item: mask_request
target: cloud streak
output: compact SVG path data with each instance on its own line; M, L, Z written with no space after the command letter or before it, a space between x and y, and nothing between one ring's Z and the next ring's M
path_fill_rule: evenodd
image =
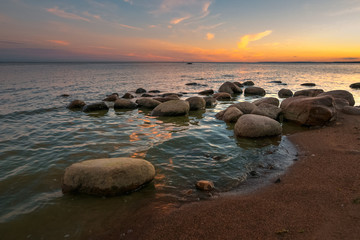
M172 19L170 23L174 25L179 24L181 22L190 18L190 16L184 16L186 17Z
M55 8L46 9L47 11L48 12L60 17L68 19L79 20L89 22L91 22L91 20L87 18L71 13L65 12L65 11L58 8L59 7L53 7Z
M117 25L123 28L125 28L135 30L141 31L144 29L141 28L128 25L118 23Z
M70 43L66 41L58 40L48 40L46 41L52 43L63 46L67 46L71 44Z
M268 30L266 31L254 34L250 34L242 36L237 44L239 49L245 49L248 45L251 42L259 40L271 34L272 32L272 30Z

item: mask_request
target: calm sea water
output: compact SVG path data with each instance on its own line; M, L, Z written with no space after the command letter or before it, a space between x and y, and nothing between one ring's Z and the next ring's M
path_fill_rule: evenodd
M220 102L215 108L190 113L188 117L166 118L154 118L142 110L122 111L109 110L105 115L94 115L67 110L66 106L72 99L81 99L88 103L100 101L107 95L116 92L121 95L141 87L150 90L159 90L163 92L187 92L182 98L196 96L199 91L212 88L216 90L223 82L252 80L267 91L267 96L277 97L277 92L284 87L294 91L304 89L300 84L306 82L313 82L317 84L316 88L327 90L341 89L353 92L357 106L360 102L360 91L350 89L349 84L360 81L360 64L251 64L195 63L191 65L180 63L58 63L38 64L0 64L0 239L81 239L104 226L109 219L122 215L126 217L141 206L150 202L159 202L159 208L165 209L174 204L207 198L207 195L195 190L194 183L202 179L213 180L216 186L216 194L231 191L241 192L258 181L250 181L249 171L257 171L261 179L278 174L293 162L295 149L285 137L258 140L234 139L233 126L215 119L214 115L234 102L243 101L254 101L252 97L237 96L232 101ZM64 169L73 163L90 159L110 157L140 157L152 162L156 168L156 178L150 185L138 192L129 195L111 198L102 198L79 195L62 195L60 186ZM207 86L186 86L190 82L196 82ZM287 86L270 83L275 80L281 80ZM71 94L66 98L60 95Z

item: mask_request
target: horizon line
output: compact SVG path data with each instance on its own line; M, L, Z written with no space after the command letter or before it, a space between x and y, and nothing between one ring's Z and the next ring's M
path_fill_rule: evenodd
M234 62L228 61L230 62L201 61L105 61L107 60L101 61L90 61L86 60L70 61L55 61L57 60L51 61L4 61L0 60L0 64L19 63L182 63L186 64L201 63L222 63L227 64L225 63L236 64L273 64L302 63L319 63L324 64L329 63L360 63L360 61L266 61L248 62L244 61L238 62Z

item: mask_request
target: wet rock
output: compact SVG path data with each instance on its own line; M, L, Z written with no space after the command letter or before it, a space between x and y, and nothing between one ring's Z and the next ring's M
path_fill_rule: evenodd
M278 92L278 96L281 98L286 98L291 97L293 96L293 92L289 89L282 89Z
M85 112L89 112L104 111L108 111L109 109L109 107L103 102L97 102L99 103L94 103L86 105L82 108L82 111Z
M214 91L211 89L207 90L204 90L198 93L200 95L210 95L214 94Z
M133 109L137 108L137 104L127 99L119 99L115 101L114 105L114 109Z
M344 113L350 115L360 115L360 108L351 106L347 106L343 108L342 111Z
M251 113L252 114L260 115L269 117L276 120L277 118L278 120L279 115L282 111L282 109L278 107L273 105L274 104L269 104L264 102L259 105L258 106L258 107L254 109Z
M118 98L119 100L119 97L117 93L112 93L114 94L109 95L104 99L102 100L105 101L112 101L113 102L117 100Z
M249 80L242 83L244 84L242 85L247 86L251 86L255 85L253 81Z
M204 99L206 103L206 108L212 108L216 106L217 104L217 102L215 98L211 97L204 97Z
M223 92L231 94L241 94L243 92L242 89L235 84L231 82L227 82L223 83L220 87L218 91L221 92Z
M176 95L178 97L184 96L182 95L184 94L176 93L165 93L160 96L162 97L166 97Z
M240 88L244 87L244 85L242 83L238 82L234 81L236 82L233 82L234 84Z
M140 96L142 97L154 97L154 96L150 94L145 93Z
M134 92L138 94L142 93L146 93L146 90L142 88L139 88Z
M162 91L158 90L151 90L147 92L151 93L160 93Z
M231 106L225 110L218 113L215 116L217 119L222 120L228 123L234 123L244 114L238 108Z
M315 86L317 85L314 83L302 83L301 86L312 86L310 87Z
M275 80L273 81L268 82L270 83L281 84L282 82L283 81Z
M266 98L262 98L254 101L253 103L257 106L258 106L263 103L271 104L277 107L278 105L279 107L279 100L277 98L271 97L264 97Z
M67 94L62 94L59 96L64 97L69 97L71 95Z
M213 96L215 99L220 101L223 100L231 100L231 95L228 93L222 92L218 92L220 93L215 93Z
M201 180L196 183L196 188L200 190L207 191L213 190L214 188L214 183L211 181L205 180Z
M86 105L84 101L80 100L74 100L68 104L67 107L69 109L74 110L79 109L79 110L83 108Z
M359 89L360 87L360 82L356 83L354 83L349 86L351 88L355 89Z
M260 174L258 172L254 171L250 171L249 174L251 177L260 177Z
M257 107L254 103L246 102L241 102L234 104L229 107L232 107L233 106L237 108L242 112L245 114L249 114Z
M248 114L241 116L236 123L234 128L234 132L235 136L240 137L248 137L253 138L260 137L273 136L280 135L282 131L282 127L281 127L280 123L268 117L264 116L257 115L251 114Z
M179 100L179 99L178 95L172 94L174 95L168 95L165 97L152 98L154 99L161 102L165 102L173 100Z
M285 99L280 106L283 111L285 119L304 125L313 126L321 126L330 121L335 120L336 116L336 112L334 100L333 96L327 96L307 97L299 96Z
M276 183L276 184L281 182L281 179L279 178L277 179L276 179L274 183Z
M181 100L171 100L160 104L156 107L155 107L151 113L152 116L181 116L186 115L189 113L190 107L189 102Z
M322 89L308 89L304 90L296 91L293 96L295 97L300 96L314 97L324 92Z
M185 85L190 86L194 86L201 85L195 82L190 82L192 83L186 83Z
M193 111L205 109L206 105L206 104L205 100L201 97L191 97L185 100L188 102L189 102L190 110Z
M89 160L74 164L66 168L62 183L62 189L63 193L76 192L100 196L114 196L133 191L145 184L153 180L155 173L155 168L151 163L142 159L134 158L107 158L103 159Z
M122 98L127 99L132 99L135 97L133 95L129 93L125 93L122 97Z
M342 110L344 107L349 106L349 102L347 100L339 98L335 98L334 101L336 110Z
M252 95L257 95L262 96L266 95L266 91L263 88L259 87L248 87L244 90L244 94L245 96Z
M161 104L161 102L151 98L143 98L136 100L137 105L138 103L138 107L146 108L151 109L153 109L160 104Z
M349 92L345 90L334 90L332 91L324 92L318 95L319 96L324 96L328 95L334 97L334 99L343 99L347 100L350 106L354 106L355 102L353 95Z

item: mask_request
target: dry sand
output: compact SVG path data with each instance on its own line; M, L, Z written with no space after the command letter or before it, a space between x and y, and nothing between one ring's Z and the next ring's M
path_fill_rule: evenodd
M179 208L165 213L155 209L150 206L135 213L133 218L124 221L114 222L110 225L104 227L104 232L91 238L113 239L266 239L360 239L360 117L340 114L336 123L330 126L294 134L288 137L299 149L299 159L281 178L281 182L270 185L250 194L222 197L212 200L186 204Z

